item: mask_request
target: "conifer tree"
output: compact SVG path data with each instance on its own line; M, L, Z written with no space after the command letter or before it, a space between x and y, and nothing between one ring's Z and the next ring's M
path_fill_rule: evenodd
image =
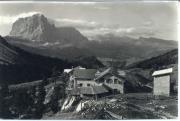
M5 118L6 119L10 116L9 105L8 105L6 97L8 96L9 92L8 85L4 83L5 84L1 84L0 89L0 118Z

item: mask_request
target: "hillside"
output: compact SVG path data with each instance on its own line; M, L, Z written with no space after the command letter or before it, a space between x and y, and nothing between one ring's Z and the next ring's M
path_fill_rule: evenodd
M51 24L45 16L40 14L36 14L30 17L22 18L18 19L13 25L12 29L10 33L6 38L10 43L21 48L25 49L30 52L47 56L56 57L61 59L65 59L72 60L78 57L83 56L95 56L101 58L110 58L116 59L122 61L127 61L133 63L139 60L147 58L148 56L152 57L177 48L177 42L172 40L165 40L154 38L145 38L141 37L137 39L132 38L128 37L118 37L112 34L103 35L103 36L98 35L96 38L98 40L89 40L84 36L76 29L73 27L57 27L53 24Z
M0 78L2 82L0 83L5 83L12 84L24 82L32 81L45 78L51 76L52 73L54 69L57 71L62 72L64 68L70 68L73 66L82 65L80 66L86 67L93 68L91 67L97 68L103 66L95 57L90 57L84 58L80 60L73 61L69 62L65 60L49 57L43 56L36 54L31 53L17 47L13 46L6 42L6 40L4 38L0 37L0 51L1 49L0 58ZM89 58L91 61L90 63L88 60ZM83 59L85 59L86 60L84 63Z
M160 69L166 66L173 64L177 64L178 62L178 49L173 49L175 50L172 50L164 54L158 55L160 56L155 56L141 61L128 65L127 68L141 68L146 69L151 68L156 69Z
M0 36L0 64L8 64L6 65L11 64L13 64L19 61L17 61L19 55L18 54L15 50L14 52L14 48L10 45Z
M152 73L156 70L158 70L168 68L173 68L173 72L171 78L171 82L174 83L178 88L178 49L175 49L173 50L161 55L152 57L135 63L131 64L126 66L126 70L127 70L134 74L134 75L148 79L150 81L145 82L148 86L152 87L152 82L153 78L152 77ZM141 80L144 80L142 79L138 78Z
M0 40L1 45L0 48L2 50L0 56L1 60L0 67L0 78L2 82L0 83L9 83L7 84L14 83L12 84L16 83L32 81L36 80L41 79L44 77L47 77L51 75L53 68L57 67L57 70L61 71L65 68L70 68L72 65L72 63L66 62L66 61L54 58L51 58L34 54L30 53L18 48L13 46L8 43L7 43L5 39L1 37Z

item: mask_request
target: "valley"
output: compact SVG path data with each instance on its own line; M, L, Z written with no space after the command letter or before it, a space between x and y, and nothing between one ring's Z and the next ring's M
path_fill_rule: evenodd
M178 82L178 50L177 41L171 40L165 40L152 37L145 37L133 38L125 36L120 37L112 34L99 35L95 40L90 40L74 27L58 27L51 23L48 18L41 14L35 14L31 16L17 19L13 24L11 32L6 36L0 36L0 93L1 103L0 117L4 119L71 119L75 120L84 119L103 119L107 120L118 119L173 119L177 118L177 104ZM157 96L154 91L154 82L156 78L152 74L158 71L170 77L164 81L169 81L172 85L168 96L161 95ZM173 71L166 73L166 68ZM165 76L163 74L159 76Z

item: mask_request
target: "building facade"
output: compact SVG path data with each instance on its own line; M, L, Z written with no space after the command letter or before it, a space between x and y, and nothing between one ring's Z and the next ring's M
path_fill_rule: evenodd
M166 96L170 96L171 80L171 74L173 70L172 68L167 68L169 69L165 69L156 71L152 74L153 78L153 94L158 96L159 95Z
M107 87L114 92L120 93L123 94L124 92L124 85L125 79L117 74L113 73L114 72L110 69L112 68L110 68L108 69L103 72L95 79L97 83L99 83L103 84Z

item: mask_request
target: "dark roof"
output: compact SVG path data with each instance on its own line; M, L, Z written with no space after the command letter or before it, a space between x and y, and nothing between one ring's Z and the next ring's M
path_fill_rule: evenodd
M86 94L92 94L90 95L99 94L106 93L109 91L103 86L91 86L89 87L82 87L74 89L73 89L71 94L75 95Z
M75 69L73 73L73 74L75 77L76 78L89 79L94 79L95 78L95 74L97 70L95 69Z
M124 75L119 75L115 73L114 73L112 68L109 68L99 74L99 76L94 79L97 80L98 80L108 74L114 75L115 77L120 78L124 80L125 80L125 79ZM126 73L123 71L122 71L122 72Z
M109 68L99 74L99 76L94 80L97 80L101 78L107 74L110 73L111 69L112 68Z

